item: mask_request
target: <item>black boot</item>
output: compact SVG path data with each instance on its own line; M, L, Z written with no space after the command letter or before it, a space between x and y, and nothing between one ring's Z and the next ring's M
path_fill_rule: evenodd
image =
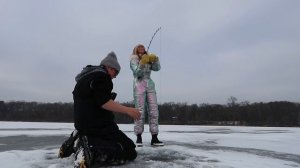
M81 136L83 137L79 137L78 148L75 154L74 159L74 168L90 168L90 167L92 164L93 159L93 155L89 145L88 142L88 140L86 136Z
M141 134L137 134L136 146L138 147L142 147L143 145L142 141L142 137Z
M151 146L164 146L164 143L158 140L157 135L158 134L154 134L152 135Z
M79 136L79 134L77 130L75 129L71 134L69 138L65 141L64 142L61 146L59 150L59 152L58 157L61 158L69 157L72 153L75 153L74 144L77 139Z

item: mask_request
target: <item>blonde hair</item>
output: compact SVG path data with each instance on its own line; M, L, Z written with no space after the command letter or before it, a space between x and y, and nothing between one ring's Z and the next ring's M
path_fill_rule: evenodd
M143 47L145 49L145 53L143 54L147 54L147 52L143 44L139 44L135 46L132 53L134 55L138 55L137 50L139 47Z

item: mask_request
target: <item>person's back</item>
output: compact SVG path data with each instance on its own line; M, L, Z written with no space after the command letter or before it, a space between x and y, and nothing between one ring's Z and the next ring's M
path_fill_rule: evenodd
M77 83L75 86L73 93L74 105L74 124L76 129L83 135L95 136L99 136L107 134L118 130L118 127L114 121L114 116L112 112L101 108L104 103L111 99L110 94L113 88L113 85L110 76L106 72L104 68L99 66L93 66L89 65L83 69L81 73L77 75L76 79Z

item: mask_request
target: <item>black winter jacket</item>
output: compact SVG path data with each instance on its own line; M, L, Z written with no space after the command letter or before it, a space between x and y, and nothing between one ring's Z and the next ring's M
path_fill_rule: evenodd
M111 134L119 130L117 125L114 120L114 114L110 111L103 109L102 105L109 101L111 98L111 92L113 88L113 84L111 78L103 67L95 66L88 65L83 69L81 73L76 76L76 84L73 92L74 108L74 122L75 128L79 131L81 135L85 135L97 137Z

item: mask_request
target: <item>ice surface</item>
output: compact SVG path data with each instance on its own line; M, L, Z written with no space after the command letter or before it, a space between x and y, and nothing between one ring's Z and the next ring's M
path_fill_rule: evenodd
M300 167L300 128L278 127L244 127L222 126L200 126L170 125L160 125L159 139L165 143L165 147L158 147L154 148L150 146L151 136L149 132L149 127L145 126L145 132L143 135L144 146L137 148L138 156L135 161L119 167L134 168L145 167L182 168L186 167L195 168L275 168L291 168ZM57 158L58 149L61 144L69 135L73 129L73 123L6 122L0 122L0 159L1 167L18 168L34 168L38 167L59 168L72 168L75 160L71 157L62 159ZM135 140L132 124L120 124L119 127L131 138Z

